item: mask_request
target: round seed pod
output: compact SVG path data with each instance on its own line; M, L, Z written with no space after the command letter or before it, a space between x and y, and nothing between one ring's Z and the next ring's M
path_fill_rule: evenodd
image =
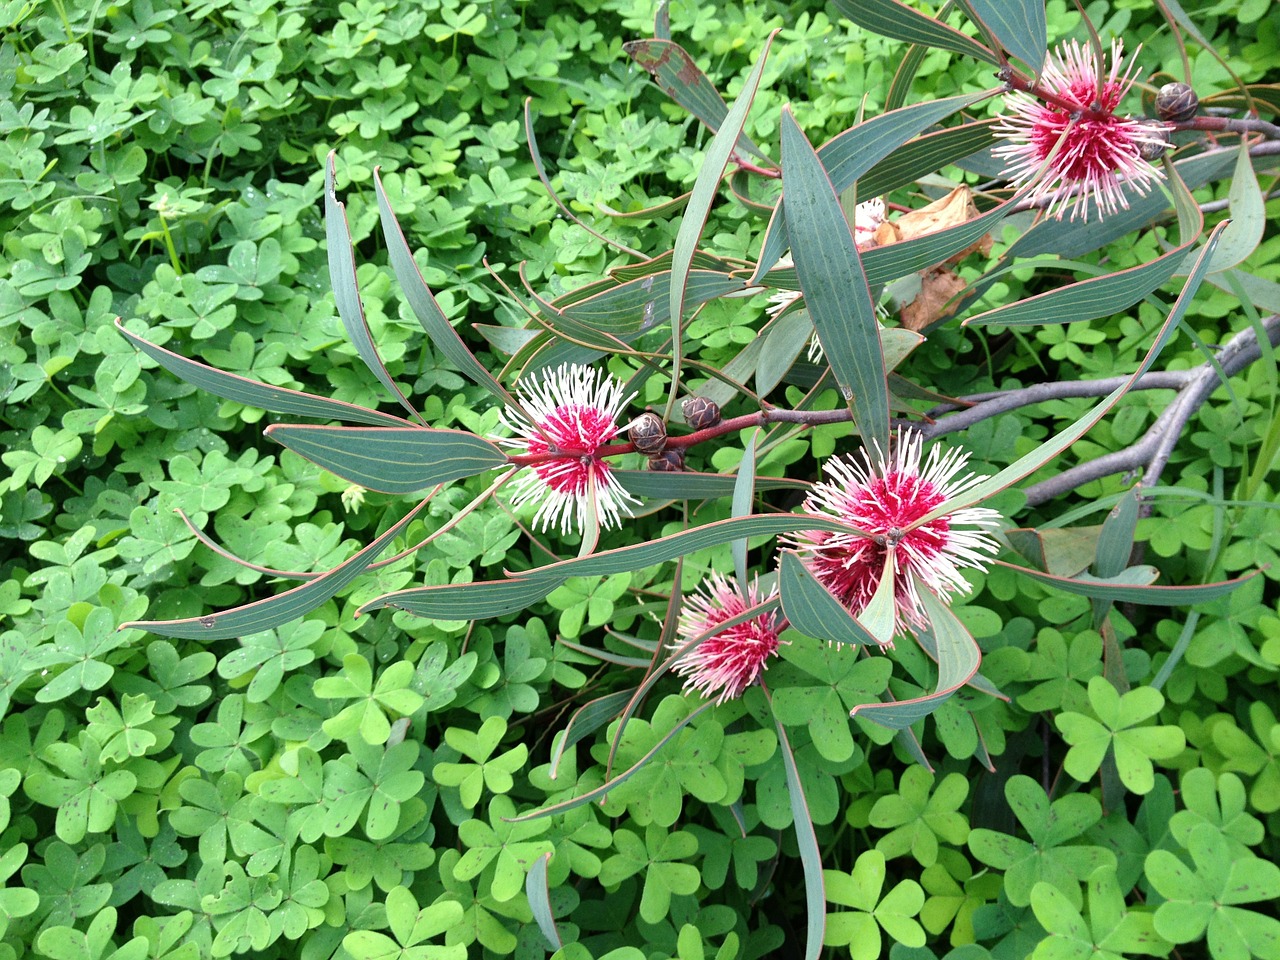
M1155 101L1156 112L1159 119L1170 122L1184 122L1195 116L1199 103L1198 98L1193 89L1185 83L1175 82L1163 85L1158 92Z
M721 412L717 404L705 398L698 396L690 396L683 401L682 410L686 423L695 430L702 430L717 425L721 420Z
M659 416L651 412L646 412L632 422L628 430L629 437L636 450L647 455L656 455L662 453L667 441L667 433L665 425Z
M674 448L666 450L659 454L649 458L649 470L657 472L680 472L684 470L684 463L685 459L683 450Z
M1139 147L1139 155L1145 160L1149 162L1154 162L1160 159L1163 154L1171 148L1172 144L1166 135L1162 141L1156 142L1143 142Z

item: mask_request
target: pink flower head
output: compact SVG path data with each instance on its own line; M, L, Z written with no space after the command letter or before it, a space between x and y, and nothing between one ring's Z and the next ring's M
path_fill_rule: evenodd
M725 629L704 640L674 664L673 671L686 678L685 689L697 689L705 697L715 696L717 704L741 696L745 689L758 679L768 658L776 655L779 644L779 616L771 611ZM756 580L748 585L744 595L733 579L713 573L695 593L686 598L679 622L679 646L774 596L776 591L762 597Z
M887 550L894 549L895 633L908 624L923 626L928 623L918 591L919 583L944 602L971 589L959 571L964 568L984 569L999 546L985 529L997 527L1000 516L995 510L978 507L961 508L916 526L922 518L947 501L986 479L972 474L959 475L969 455L956 449L944 454L935 446L922 466L922 441L915 433L897 442L896 452L887 459L878 450L875 462L864 448L861 462L853 457L830 459L824 467L829 479L817 483L803 505L806 512L816 515L828 514L870 534L804 531L788 538L815 577L857 617L871 601L884 570Z
M1059 47L1041 74L1040 87L1051 99L1042 101L1023 91L1007 92L1006 103L1013 115L1003 116L995 132L1011 141L995 149L994 154L1008 159L1005 174L1017 187L1032 181L1049 160L1041 182L1030 192L1029 201L1047 200L1047 212L1060 219L1068 206L1086 222L1091 201L1100 216L1129 206L1124 184L1144 196L1164 174L1142 156L1143 147L1167 144L1166 125L1155 120L1115 116L1114 111L1133 84L1137 74L1132 65L1121 75L1122 45L1119 39L1112 42L1109 72L1099 88L1099 71L1093 48L1072 41ZM1048 160L1062 138L1061 148Z
M530 501L540 502L533 524L541 522L543 531L558 525L563 533L586 528L592 497L601 526L619 526L628 502L638 503L614 478L609 465L597 452L618 436L617 416L632 397L624 397L622 384L610 375L580 364L563 364L552 371L543 371L534 386L524 381L517 388L524 411L504 407L499 419L517 436L500 442L538 458L515 484L514 506Z

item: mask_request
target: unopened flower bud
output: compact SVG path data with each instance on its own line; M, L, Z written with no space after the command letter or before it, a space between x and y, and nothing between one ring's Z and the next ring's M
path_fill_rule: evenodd
M682 410L686 423L695 430L702 430L717 425L721 420L721 414L719 406L709 399L695 395L685 399L682 404Z
M649 470L657 472L680 472L684 470L685 459L683 450L674 448L665 450L661 453L649 458Z
M637 451L649 455L656 455L661 453L667 442L667 433L665 425L659 416L651 412L646 412L630 423L628 434L631 442Z
M1169 122L1184 122L1195 116L1199 103L1197 95L1189 85L1179 82L1174 82L1163 85L1158 92L1155 101L1156 112L1159 119Z

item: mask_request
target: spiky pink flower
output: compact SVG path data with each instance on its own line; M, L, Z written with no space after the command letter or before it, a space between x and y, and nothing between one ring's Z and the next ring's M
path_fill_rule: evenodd
M608 463L598 451L620 434L617 418L632 396L623 397L623 385L610 375L580 364L563 364L552 371L544 371L533 385L523 380L517 389L524 411L514 407L503 408L499 419L517 436L499 441L537 458L514 484L513 506L532 501L540 504L533 521L545 530L557 525L563 533L586 528L594 501L596 516L603 527L619 526L628 503L637 503L612 474Z
M672 670L686 678L685 689L697 689L705 697L715 697L717 704L739 697L749 685L757 681L768 659L776 655L779 644L779 618L776 611L757 616L723 630L706 639L676 661ZM714 573L700 585L698 591L686 598L679 622L677 647L773 597L776 590L762 597L757 580L747 585L745 594L733 579Z
M1005 102L1012 115L1003 116L994 131L1011 142L996 148L994 154L1008 159L1005 174L1018 187L1033 180L1043 171L1043 178L1027 197L1031 202L1046 201L1047 212L1060 219L1069 206L1073 221L1078 214L1087 222L1092 204L1100 216L1129 206L1125 186L1144 196L1164 174L1141 155L1144 149L1167 145L1167 125L1151 119L1115 116L1115 110L1134 83L1137 72L1132 64L1121 74L1123 53L1121 40L1112 42L1109 67L1100 86L1098 65L1093 49L1073 41L1062 45L1049 59L1040 78L1040 89L1048 96L1042 100L1022 91L1007 92Z
M920 520L947 501L986 479L969 473L960 476L969 455L956 449L944 454L936 445L922 465L922 441L917 433L898 440L895 452L887 459L878 450L875 461L865 448L861 458L833 458L824 465L828 479L817 483L803 505L806 512L817 515L828 514L865 532L868 536L839 532L803 531L785 539L796 548L810 571L855 617L865 609L882 579L888 549L894 550L895 633L908 625L923 626L928 623L917 585L922 585L944 602L971 589L960 572L965 568L984 569L999 546L987 531L998 526L1000 514L985 507L963 507L920 524Z

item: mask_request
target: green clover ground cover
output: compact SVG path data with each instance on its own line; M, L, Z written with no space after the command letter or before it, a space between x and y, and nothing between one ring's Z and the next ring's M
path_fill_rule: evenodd
M558 211L528 150L524 98L545 170L573 213L613 240L654 256L678 243L678 212L642 213L693 188L712 140L621 48L653 34L656 5L618 0L263 2L240 0L21 3L0 4L0 463L0 960L185 960L241 954L309 960L551 955L550 920L568 958L801 956L806 897L781 733L788 739L825 871L830 956L973 957L1280 956L1280 752L1279 515L1270 468L1280 442L1275 361L1268 351L1202 407L1171 457L1170 494L1135 530L1166 583L1197 584L1266 568L1233 594L1186 609L1098 605L993 567L956 612L985 650L979 679L903 734L848 714L855 706L928 694L937 670L924 650L900 642L892 660L792 642L760 688L705 713L669 679L622 730L616 720L652 659L674 577L670 565L567 581L520 613L472 623L356 609L393 590L495 579L551 560L542 538L490 501L424 550L383 564L299 620L229 641L171 640L117 627L125 622L196 616L273 596L346 559L408 516L405 497L359 490L261 435L273 415L186 385L139 355L112 322L234 375L390 410L337 317L325 245L323 158L334 149L367 323L390 372L431 425L495 436L497 409L421 327L398 289L380 231L374 167L441 308L492 371L525 342L525 312L485 269L554 299L633 261ZM773 29L779 28L745 132L776 159L786 103L814 144L883 109L904 45L851 26L835 3L673 4L669 30L732 104ZM941 326L903 372L942 396L1131 370L1174 298L1160 293L1111 318L995 334ZM1201 98L1253 82L1274 121L1278 36L1264 0L1183 5L1213 50L1187 48ZM1280 308L1277 239L1271 226L1241 266L1202 288L1162 364L1189 369L1236 329ZM1005 494L999 505L1038 533L1049 573L1076 574L1094 562L1102 519L1126 489L1118 476L1090 483L1056 513ZM1072 398L978 422L962 438L980 472L996 473L1092 403ZM702 364L729 368L758 341L763 300L713 299L688 326ZM1147 44L1143 62L1172 68L1182 53L1153 7L1137 2L1087 5L1093 22ZM828 425L759 448L756 472L809 478L849 432ZM922 54L910 103L973 93L992 84L988 66L936 50ZM768 219L745 203L714 204L701 245L719 257L754 260ZM1072 450L1082 461L1126 446L1150 427L1167 394L1133 394ZM398 550L448 525L489 483L473 476L445 488L399 533ZM1061 256L1120 270L1161 255L1151 231ZM990 280L983 309L1039 293L1055 280L1023 264ZM745 441L690 453L691 466L726 474L738 469ZM633 521L636 542L683 530L677 506ZM683 586L735 562L728 544L688 561ZM1047 6L1051 37L1081 34L1080 15L1057 0ZM732 485L700 509L699 523L730 517ZM778 370L774 401L794 406L803 392ZM1229 177L1195 191L1199 203L1231 199ZM655 376L637 402L662 404L667 382ZM976 185L992 176L978 161L952 175ZM634 769L596 804L575 802ZM1258 183L1272 189L1276 169L1258 158Z

